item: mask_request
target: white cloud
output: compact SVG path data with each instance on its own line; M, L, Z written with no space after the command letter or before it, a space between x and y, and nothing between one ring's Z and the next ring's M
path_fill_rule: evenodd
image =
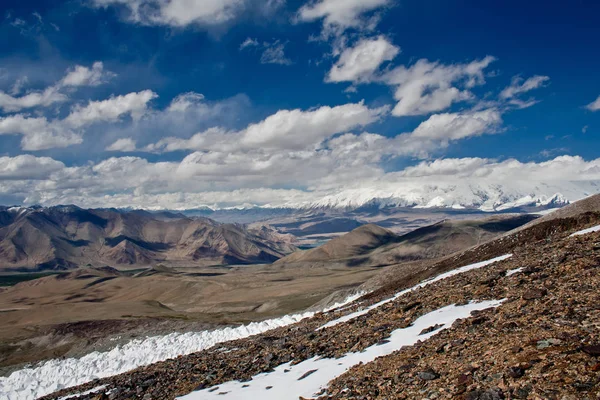
M414 131L400 134L391 138L375 134L365 133L358 135L348 133L338 137L334 136L359 128L359 129L378 121L390 111L388 107L370 109L361 102L334 107L323 107L313 110L281 110L262 121L249 125L246 129L239 131L229 131L217 126L195 134L189 138L167 137L144 147L143 151L159 153L187 150L210 152L217 152L234 156L239 153L248 154L265 158L270 158L282 151L288 151L302 153L302 157L312 157L320 152L331 150L334 154L343 148L368 150L368 156L374 162L386 156L407 156L428 157L430 153L446 147L452 142L470 137L499 133L502 122L501 112L495 108L461 113L434 114L418 126ZM361 157L347 153L347 156L356 160Z
M372 13L385 7L392 4L394 0L316 0L303 6L298 13L298 19L302 21L309 22L323 20L323 36L336 35L341 35L346 29L350 28L372 30L378 21L377 15L372 16Z
M368 125L379 120L388 113L389 107L370 109L361 102L334 107L325 106L312 111L292 110L282 110L260 122L249 126L242 134L241 140L244 145L251 146L262 146L289 149L298 149L317 144L329 137L338 133L346 132L351 129Z
M192 92L181 94L174 98L167 109L168 112L185 112L191 108L199 106L205 98L204 95L198 93Z
M121 138L116 141L105 149L108 151L123 152L132 152L136 150L136 143L133 139L129 138Z
M516 76L512 78L511 85L505 88L500 94L500 99L511 99L520 94L525 93L530 91L544 86L550 79L548 76L542 76L536 75L524 81L522 77Z
M102 101L90 101L87 106L74 106L68 116L62 120L58 119L50 121L45 117L32 117L20 114L0 118L0 135L22 135L21 144L23 150L35 151L66 147L82 143L84 132L80 129L102 121L107 123L119 121L122 116L130 115L134 120L138 120L148 112L148 102L157 97L154 92L147 90L136 93L113 97ZM172 105L175 109L185 107L185 101L191 101L191 95L187 94L177 98Z
M113 73L104 70L104 66L102 62L95 62L91 68L79 65L69 69L65 77L61 80L60 85L68 87L91 86L99 86L115 75Z
M35 118L30 118L19 114L17 115L0 118L0 135L7 134L18 134L22 135L21 146L23 150L36 151L54 148L61 148L82 143L83 140L81 135L76 133L56 122L49 122L45 117Z
M156 144L151 144L145 147L144 151L161 153L162 152L170 152L184 150L207 150L223 144L228 141L227 134L236 139L239 139L239 134L233 133L229 133L225 130L219 127L215 127L194 135L188 139L173 137L167 137L160 140Z
M362 39L352 47L344 49L337 61L330 71L326 80L329 82L342 82L346 81L355 82L367 82L372 80L374 74L384 62L393 60L400 52L400 48L393 45L385 36L380 36L374 39Z
M41 106L46 107L53 104L67 101L67 96L59 92L59 89L53 86L46 89L40 92L32 92L20 97L14 97L1 91L0 92L0 108L5 112L16 112L25 109Z
M282 185L307 188L318 191L340 190L344 185L353 184L356 180L367 181L381 178L385 174L382 164L399 157L428 157L453 142L468 137L497 132L501 121L499 111L487 110L462 114L445 114L431 117L414 131L391 137L370 133L355 134L351 133L339 134L377 120L380 113L388 110L369 109L360 103L332 108L324 107L313 111L283 110L241 131L235 132L214 128L201 132L188 139L168 137L146 147L144 151L161 152L192 150L176 168L175 178L194 183L197 191L207 186L214 190L265 188Z
M26 109L38 107L46 107L58 103L66 102L69 97L60 91L66 87L91 86L97 86L103 83L115 74L104 70L102 62L95 62L91 68L78 65L67 70L65 77L54 85L40 91L32 91L20 97L15 97L21 91L23 86L28 82L27 77L23 77L16 81L11 90L11 94L0 91L0 108L5 112L17 112Z
M23 88L28 82L29 80L27 76L23 76L23 77L17 79L13 85L10 91L11 96L16 96L22 92Z
M431 203L449 206L458 203L493 208L494 204L537 196L549 198L558 191L573 201L586 193L594 193L594 188L600 180L600 159L585 161L581 157L563 156L540 163L531 162L525 163L512 159L501 161L479 158L447 159L423 162L396 172L389 172L368 163L369 148L378 147L381 136L366 134L357 142L351 137L338 137L330 150L313 153L311 157L295 153L274 155L266 159L221 153L193 153L180 162L152 162L136 157L110 158L97 164L66 168L59 162L31 158L18 161L0 158L0 191L20 195L28 204L41 203L46 205L74 203L86 207L194 208L202 205L229 206L247 203L276 206L307 204L359 204L372 198L387 199L395 204L424 205ZM275 189L271 186L289 183L304 183L309 189ZM29 170L22 165L32 165Z
M519 109L523 109L531 107L539 103L539 100L538 100L531 98L527 100L521 100L516 98L512 98L507 101L507 105L508 104L515 107Z
M589 127L590 126L586 125L582 128L582 132L583 134L587 133L587 132L589 128Z
M129 114L135 120L139 119L146 113L148 104L152 100L158 97L157 94L149 90L131 93L124 95L112 97L106 100L100 101L90 101L86 107L76 106L72 109L70 114L64 121L72 127L78 128L101 121L108 122L113 122L117 121L124 115Z
M502 121L500 112L494 109L490 109L482 111L465 113L448 113L432 115L429 119L421 123L413 132L413 137L420 138L444 140L457 140L469 137L482 135L487 132L492 133L501 125Z
M147 25L164 25L176 27L185 27L189 25L210 26L219 25L231 21L243 11L246 5L247 0L204 0L200 1L192 0L91 0L96 7L120 6L126 7L129 13L128 17L130 21Z
M488 67L496 58L488 56L483 59L466 64L456 64L446 65L422 59L410 67L400 66L382 75L379 80L392 86L397 86L394 96L398 102L391 113L396 116L402 116L423 115L447 109L454 103L475 98L469 89L475 86L485 83L484 69ZM460 89L453 85L460 85L464 88Z
M589 104L585 107L587 109L594 112L600 110L600 95L595 101Z
M36 157L29 155L19 155L15 157L0 157L0 180L40 180L49 179L52 174L65 168L65 165L61 162L48 157Z
M313 149L325 140L336 134L343 133L355 128L361 128L378 121L390 111L388 107L370 109L361 102L333 107L322 107L312 110L281 110L262 121L249 125L246 129L239 131L229 131L219 127L214 127L196 134L189 138L166 137L156 143L146 146L144 150L152 152L166 152L182 150L214 150L224 152L241 152L259 149L263 150L268 149L296 150Z
M291 65L292 61L286 56L285 52L285 48L286 44L279 41L274 41L276 42L270 43L264 42L264 50L261 56L260 60L262 64L268 64Z
M241 44L239 49L242 50L248 47L254 47L259 46L259 42L255 39L249 37Z
M240 95L218 101L206 100L202 94L192 92L188 92L175 97L167 107L163 109L150 108L142 118L134 123L123 123L106 127L102 125L87 129L96 131L104 137L103 147L111 144L121 138L130 138L136 141L139 149L156 153L162 151L162 147L153 147L160 141L161 146L166 146L166 139L171 139L175 142L185 141L196 133L206 131L213 126L226 131L239 128L239 124L248 121L248 116L251 112L249 99L245 95ZM229 144L225 142L221 145Z
M490 160L481 158L463 158L459 159L440 159L432 161L425 161L415 166L407 167L397 175L405 177L412 177L416 178L420 177L437 176L468 177L479 176L482 172L476 172L482 170L486 165L490 163Z

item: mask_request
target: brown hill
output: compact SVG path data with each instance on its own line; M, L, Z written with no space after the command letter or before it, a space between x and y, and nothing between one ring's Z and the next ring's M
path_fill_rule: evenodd
M231 264L270 263L295 250L291 238L268 227L250 230L241 225L223 224L204 218L190 218L177 214L164 213L157 215L141 211L122 212L114 209L86 210L73 206L46 208L18 209L0 208L0 270L20 270L71 269L80 266L148 266L158 262L188 262L194 264Z
M334 239L322 246L311 250L299 251L279 260L276 264L289 264L294 263L340 261L350 266L385 266L403 262L441 257L480 244L534 220L536 216L526 215L500 215L477 220L445 220L436 224L424 227L404 235L399 236L387 230L372 224L362 226L347 234Z
M400 237L385 229L373 224L366 224L340 237L331 240L325 244L317 248L303 251L299 251L281 259L276 263L280 264L300 262L305 262L324 261L349 258L355 256L363 255L375 249L393 242L398 241Z

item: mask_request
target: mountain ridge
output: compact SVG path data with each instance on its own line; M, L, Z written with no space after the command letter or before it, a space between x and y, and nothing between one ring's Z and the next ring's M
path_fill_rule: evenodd
M0 207L0 268L17 271L22 270L70 269L80 266L148 266L158 262L168 261L198 264L231 264L270 263L295 250L292 237L280 234L270 227L251 228L238 224L224 224L205 218L193 218L175 214L166 213L126 212L110 209L87 210L74 206L59 206L47 208L40 207L28 208Z

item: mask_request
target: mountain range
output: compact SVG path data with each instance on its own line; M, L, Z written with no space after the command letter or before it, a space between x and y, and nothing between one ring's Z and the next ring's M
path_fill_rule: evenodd
M222 224L206 218L192 217L167 212L153 213L142 211L121 211L113 209L86 210L75 206L58 206L49 208L37 207L28 208L12 207L0 207L0 269L17 271L36 270L59 270L75 268L79 266L104 266L143 267L162 262L192 263L198 265L243 264L270 263L294 251L293 238L289 235L282 235L271 228L263 226L251 228L238 224Z
M418 184L399 181L395 183L387 183L368 187L350 188L330 193L311 193L309 197L290 201L259 205L247 204L226 207L222 204L205 205L184 211L203 215L221 211L245 211L254 209L271 210L264 213L276 213L278 209L304 210L317 209L342 209L349 210L395 208L474 210L486 212L497 212L542 209L560 207L593 195L600 192L600 184L595 182L579 182L575 181L562 185L544 184L533 186L528 182L515 181L508 184L475 183L454 178L443 185L424 182Z

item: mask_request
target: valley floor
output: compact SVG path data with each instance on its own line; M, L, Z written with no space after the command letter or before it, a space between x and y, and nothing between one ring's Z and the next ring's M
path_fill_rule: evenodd
M288 268L280 266L244 266L232 268L181 268L174 270L151 271L141 276L131 276L114 271L82 270L21 283L0 291L0 370L6 375L28 363L63 357L79 357L94 351L106 351L135 339L178 332L196 332L226 326L234 326L300 312L323 300L333 292L355 288L382 269L337 267L321 268Z

